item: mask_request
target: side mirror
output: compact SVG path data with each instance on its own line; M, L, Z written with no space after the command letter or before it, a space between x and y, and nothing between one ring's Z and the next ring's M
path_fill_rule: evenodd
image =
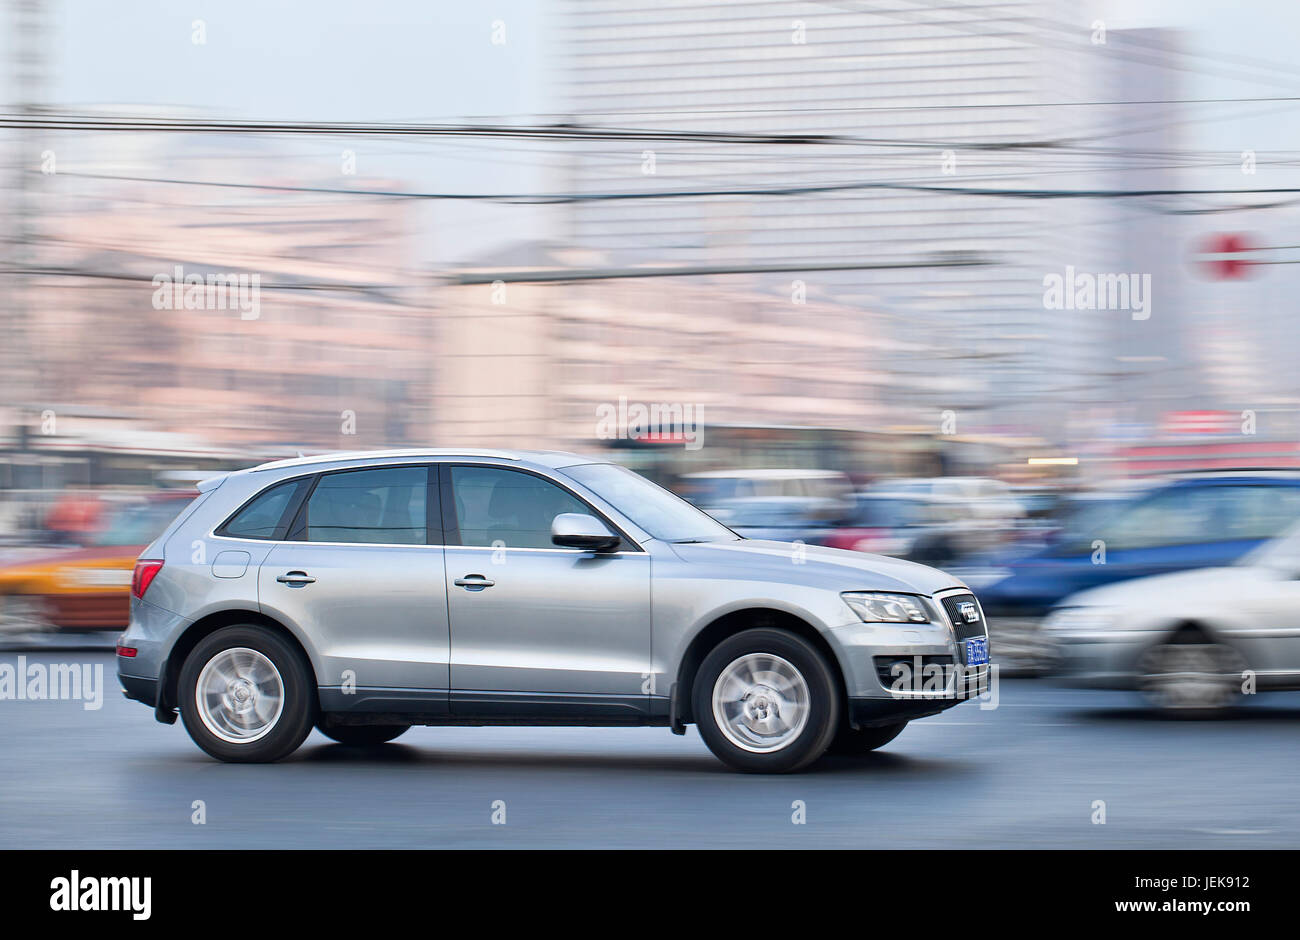
M551 541L557 546L581 549L587 551L600 552L612 550L618 546L621 540L619 536L609 530L603 522L591 515L580 513L561 513L554 517L551 529Z

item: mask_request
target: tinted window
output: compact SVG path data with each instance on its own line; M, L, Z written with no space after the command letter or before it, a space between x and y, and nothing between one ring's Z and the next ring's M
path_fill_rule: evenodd
M321 542L423 544L427 542L427 470L421 466L371 469L327 474L321 477L306 506L306 537L308 541Z
M297 495L300 488L306 485L307 480L295 480L273 486L255 498L224 525L218 534L239 538L260 539L275 539L282 536L279 527L286 510Z
M541 478L525 473L489 467L459 467L450 468L461 544L468 546L491 546L497 542L513 548L552 548L551 527L554 517L561 513L592 514L589 507L563 489Z
M1261 539L1274 536L1295 519L1300 509L1300 495L1295 488L1263 485L1218 485L1203 487L1179 487L1157 494L1139 503L1104 527L1101 536L1111 548L1144 548L1168 545Z

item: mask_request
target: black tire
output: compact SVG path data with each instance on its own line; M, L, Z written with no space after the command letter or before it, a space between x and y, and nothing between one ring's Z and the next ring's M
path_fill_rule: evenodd
M1241 683L1247 664L1235 648L1217 641L1202 631L1187 630L1178 633L1146 650L1138 660L1138 687L1150 704L1167 718L1206 719L1224 717L1242 700Z
M725 639L706 656L697 673L692 692L693 716L702 738L714 755L731 767L742 772L783 773L796 771L813 762L825 752L839 726L842 707L839 685L835 674L822 653L801 637L781 629L755 628ZM720 726L713 710L713 695L718 679L729 666L750 654L777 656L796 670L807 691L807 717L800 730L790 741L773 750L750 750L736 744Z
M904 729L909 722L904 721L893 724L874 727L866 727L856 730L845 724L833 740L829 749L830 753L845 755L860 755L876 750L894 740Z
M226 762L272 762L287 756L299 747L310 732L315 721L318 706L314 678L309 665L297 646L276 632L263 626L247 624L222 628L200 641L186 658L181 670L178 685L178 704L185 727L196 744L211 756ZM240 648L255 651L270 661L278 674L282 691L282 706L272 725L260 737L244 742L232 742L218 735L205 722L198 705L198 681L205 667L223 652Z
M319 721L316 727L325 736L342 745L363 747L374 746L389 742L407 731L412 726L403 724L395 725L355 725L335 724L325 721Z

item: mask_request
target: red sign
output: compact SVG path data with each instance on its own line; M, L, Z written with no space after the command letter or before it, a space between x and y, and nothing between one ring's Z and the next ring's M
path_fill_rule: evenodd
M1254 251L1246 236L1238 233L1219 233L1210 236L1203 242L1197 260L1209 278L1216 280L1232 280L1246 277L1254 262L1248 257L1248 253Z

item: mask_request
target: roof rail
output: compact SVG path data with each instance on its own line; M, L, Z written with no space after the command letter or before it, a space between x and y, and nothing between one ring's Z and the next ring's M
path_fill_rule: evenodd
M279 460L266 463L251 468L252 472L291 467L352 460L373 459L393 459L431 457L487 457L509 460L520 460L519 454L513 451L467 448L413 448L390 450L338 452Z

